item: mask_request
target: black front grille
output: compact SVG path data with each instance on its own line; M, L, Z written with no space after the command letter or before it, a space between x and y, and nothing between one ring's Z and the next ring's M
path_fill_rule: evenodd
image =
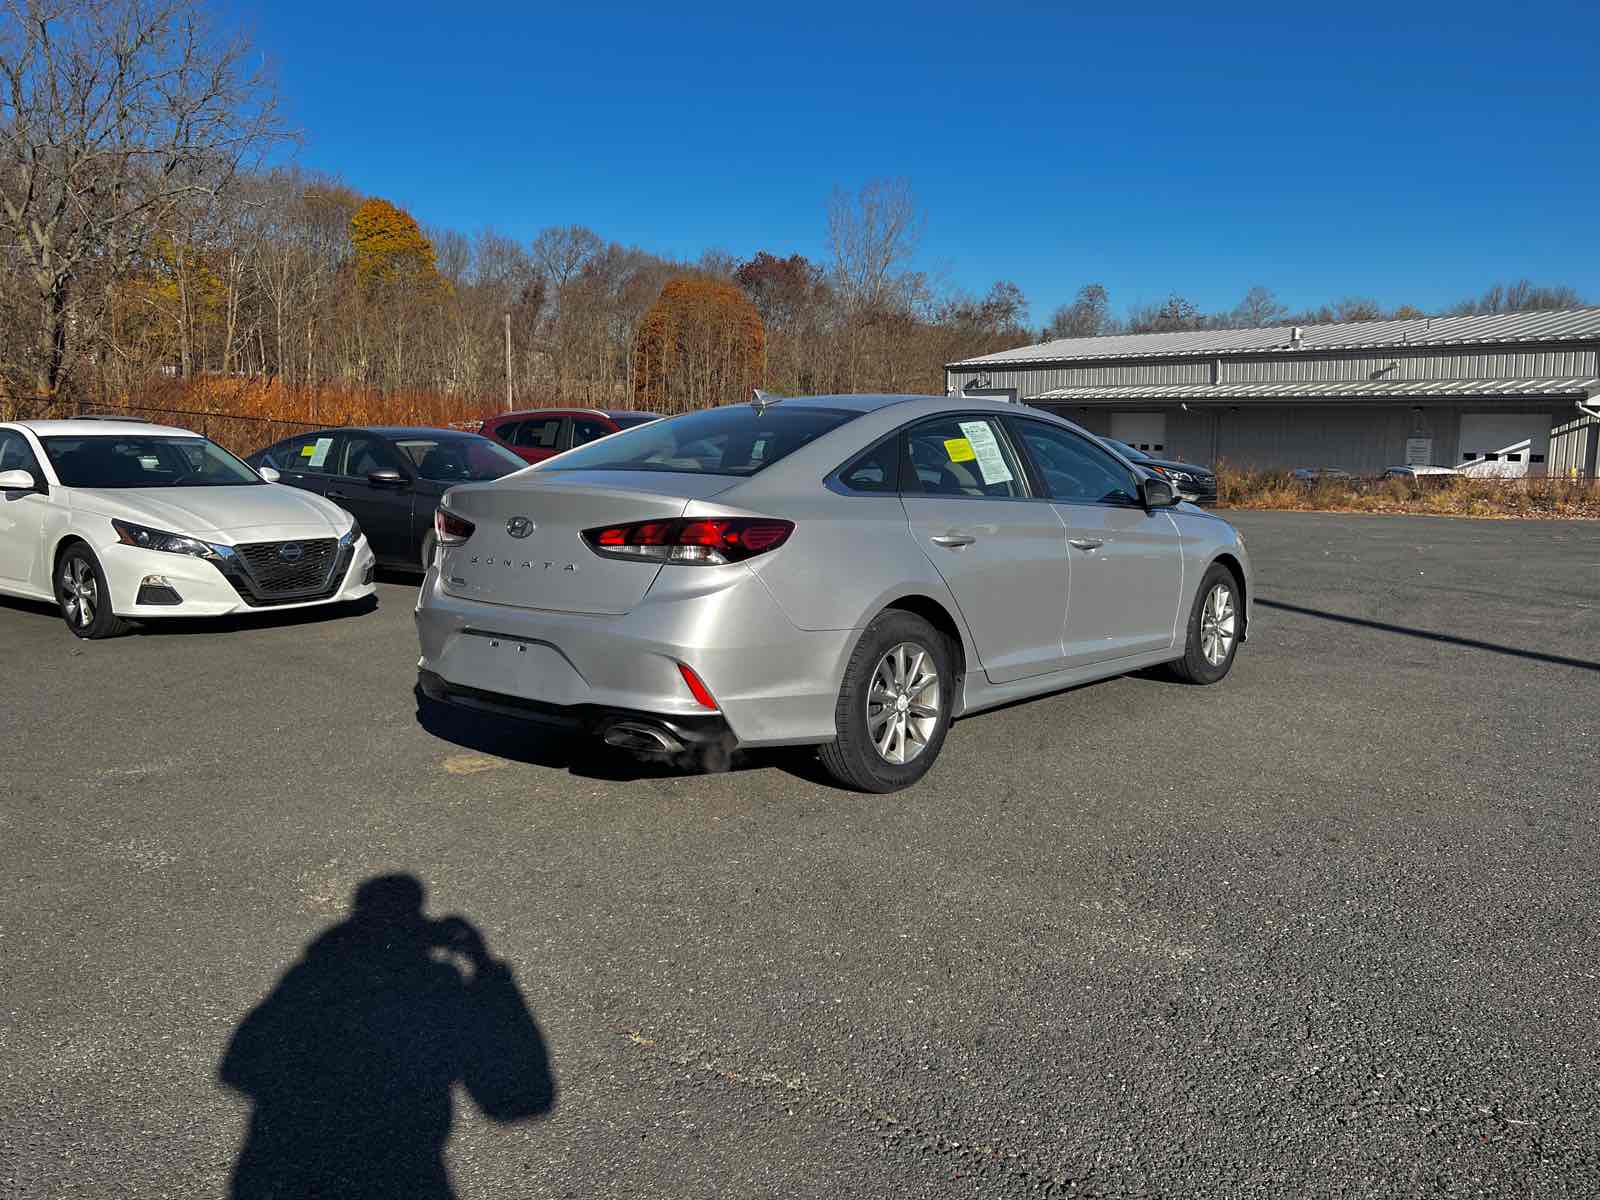
M327 538L295 542L273 542L236 545L233 549L243 563L257 594L264 598L276 598L323 591L328 585L330 572L338 552L337 539ZM291 548L290 557L284 555L285 546ZM300 551L297 557L292 553L295 547Z

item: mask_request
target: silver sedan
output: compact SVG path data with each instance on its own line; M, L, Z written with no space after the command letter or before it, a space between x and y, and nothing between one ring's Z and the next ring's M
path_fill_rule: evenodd
M1168 482L1138 469L1069 422L1014 405L961 398L847 395L772 400L758 395L754 402L694 412L619 433L493 482L453 487L436 514L437 550L418 599L419 686L432 700L561 726L643 755L719 757L740 746L816 745L829 772L848 787L885 793L913 784L932 766L955 717L1161 663L1194 684L1222 680L1250 626L1250 567L1241 535L1226 521L1175 499Z

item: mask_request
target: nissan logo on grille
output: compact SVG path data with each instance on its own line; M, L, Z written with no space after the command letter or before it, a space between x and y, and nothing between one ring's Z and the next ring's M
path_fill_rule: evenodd
M278 551L278 557L286 563L294 563L300 561L304 556L305 550L302 544L297 542L291 542L281 545Z
M518 515L509 519L506 524L507 533L513 538L520 539L526 538L533 532L536 527L534 522L525 516Z

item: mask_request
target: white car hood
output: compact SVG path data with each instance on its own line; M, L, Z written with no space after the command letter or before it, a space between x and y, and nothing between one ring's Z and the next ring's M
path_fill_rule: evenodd
M227 542L239 540L274 540L278 537L338 536L350 527L351 517L326 498L284 485L267 484L234 486L162 488L71 489L71 507L158 528L168 532Z

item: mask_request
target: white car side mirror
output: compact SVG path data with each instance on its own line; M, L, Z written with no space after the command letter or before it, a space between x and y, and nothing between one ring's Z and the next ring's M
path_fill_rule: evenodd
M19 469L0 472L0 491L32 491L36 489L37 484L31 472Z
M280 472L271 467L263 466L258 469L258 473L265 482L270 483L278 483L281 478Z

